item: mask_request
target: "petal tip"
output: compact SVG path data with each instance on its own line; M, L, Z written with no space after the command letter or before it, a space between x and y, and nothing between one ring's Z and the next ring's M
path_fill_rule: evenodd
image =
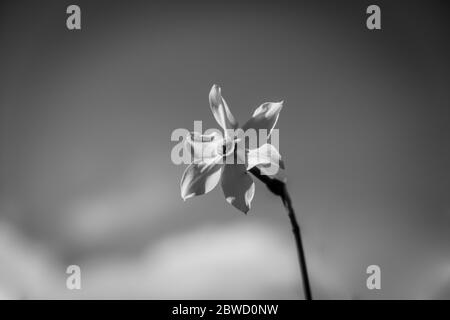
M221 90L220 86L216 84L213 84L211 88L210 93L211 95L219 93L217 94L220 94Z
M280 112L283 107L284 103L284 100L282 100L280 101L275 103L275 104L276 105L275 112Z
M188 199L189 199L195 196L195 194L193 193L189 193L191 194L185 195L181 194L181 197L185 203Z

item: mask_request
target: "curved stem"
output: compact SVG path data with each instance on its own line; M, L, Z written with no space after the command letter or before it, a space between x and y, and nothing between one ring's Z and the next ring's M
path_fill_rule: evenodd
M264 183L265 183L271 192L281 197L283 204L285 207L292 226L292 230L295 238L299 262L302 279L303 283L304 295L306 300L312 300L312 297L307 267L299 225L297 221L294 209L292 205L292 201L289 194L285 183L281 181L275 179L271 179L269 176L261 174L260 170L254 166L250 171L252 174Z
M284 205L288 213L291 223L296 243L301 272L302 276L303 284L305 299L308 300L312 300L312 296L310 286L308 274L306 262L302 241L299 224L298 224L294 210L292 206L292 202L289 194L287 190L286 185L284 185L283 192L281 196Z

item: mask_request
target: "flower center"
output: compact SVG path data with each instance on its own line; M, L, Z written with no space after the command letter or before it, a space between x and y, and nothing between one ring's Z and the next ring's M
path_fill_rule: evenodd
M218 150L217 150L219 155L226 156L230 155L234 151L235 147L235 143L234 140L228 139L227 139L223 141L223 143L218 145Z

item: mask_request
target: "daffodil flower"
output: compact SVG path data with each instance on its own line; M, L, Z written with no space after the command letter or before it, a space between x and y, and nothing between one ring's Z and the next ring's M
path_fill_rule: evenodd
M242 212L247 213L250 208L255 191L255 185L249 171L257 178L266 185L271 192L280 197L290 220L296 243L305 299L312 300L306 261L299 227L290 196L288 192L284 175L277 174L284 169L279 152L273 145L266 143L260 145L261 140L257 142L256 148L245 148L245 141L240 138L236 131L241 132L267 130L269 138L277 121L284 102L272 102L264 103L255 110L251 118L238 130L239 126L222 96L220 86L214 85L211 89L209 96L210 105L213 115L224 133L216 132L209 135L202 135L196 132L189 134L185 141L187 146L194 157L194 161L184 171L181 181L181 197L185 200L194 196L205 194L215 188L220 182L225 196L226 201ZM240 142L244 142L244 148Z
M208 193L220 183L225 196L226 201L242 212L248 213L255 191L255 185L251 176L248 171L255 167L263 174L275 177L279 170L285 169L279 152L273 145L266 143L253 149L244 148L244 150L238 148L241 139L234 133L239 127L227 104L221 94L220 86L213 85L210 91L209 98L210 107L215 119L223 131L223 135L216 132L209 135L202 135L196 132L191 133L185 140L188 148L193 152L194 160L183 173L181 181L181 197L185 200L192 197ZM240 132L266 130L270 136L279 116L284 102L266 102L257 108L250 119L243 125ZM226 161L230 157L232 161Z

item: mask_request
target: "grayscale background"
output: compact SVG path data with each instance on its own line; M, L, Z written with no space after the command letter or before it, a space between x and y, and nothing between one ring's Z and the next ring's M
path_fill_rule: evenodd
M263 101L286 101L279 119L280 151L286 162L290 190L301 225L314 298L327 299L450 299L449 94L449 33L448 8L439 1L266 1L47 1L8 1L0 3L0 182L0 299L78 299L82 298L175 299L247 298L254 299L302 299L301 281L290 223L279 200L258 181L252 207L247 217L227 204L219 187L207 195L182 202L178 185L184 168L171 163L171 132L177 128L193 129L193 120L202 120L204 129L217 127L208 105L209 88L217 82L235 117L243 124ZM374 2L382 8L382 31L369 31L366 27L366 7ZM82 31L69 31L66 27L66 6L78 3L82 12ZM66 289L66 267L72 264L81 266L82 291ZM366 289L366 267L373 264L381 266L381 290Z

